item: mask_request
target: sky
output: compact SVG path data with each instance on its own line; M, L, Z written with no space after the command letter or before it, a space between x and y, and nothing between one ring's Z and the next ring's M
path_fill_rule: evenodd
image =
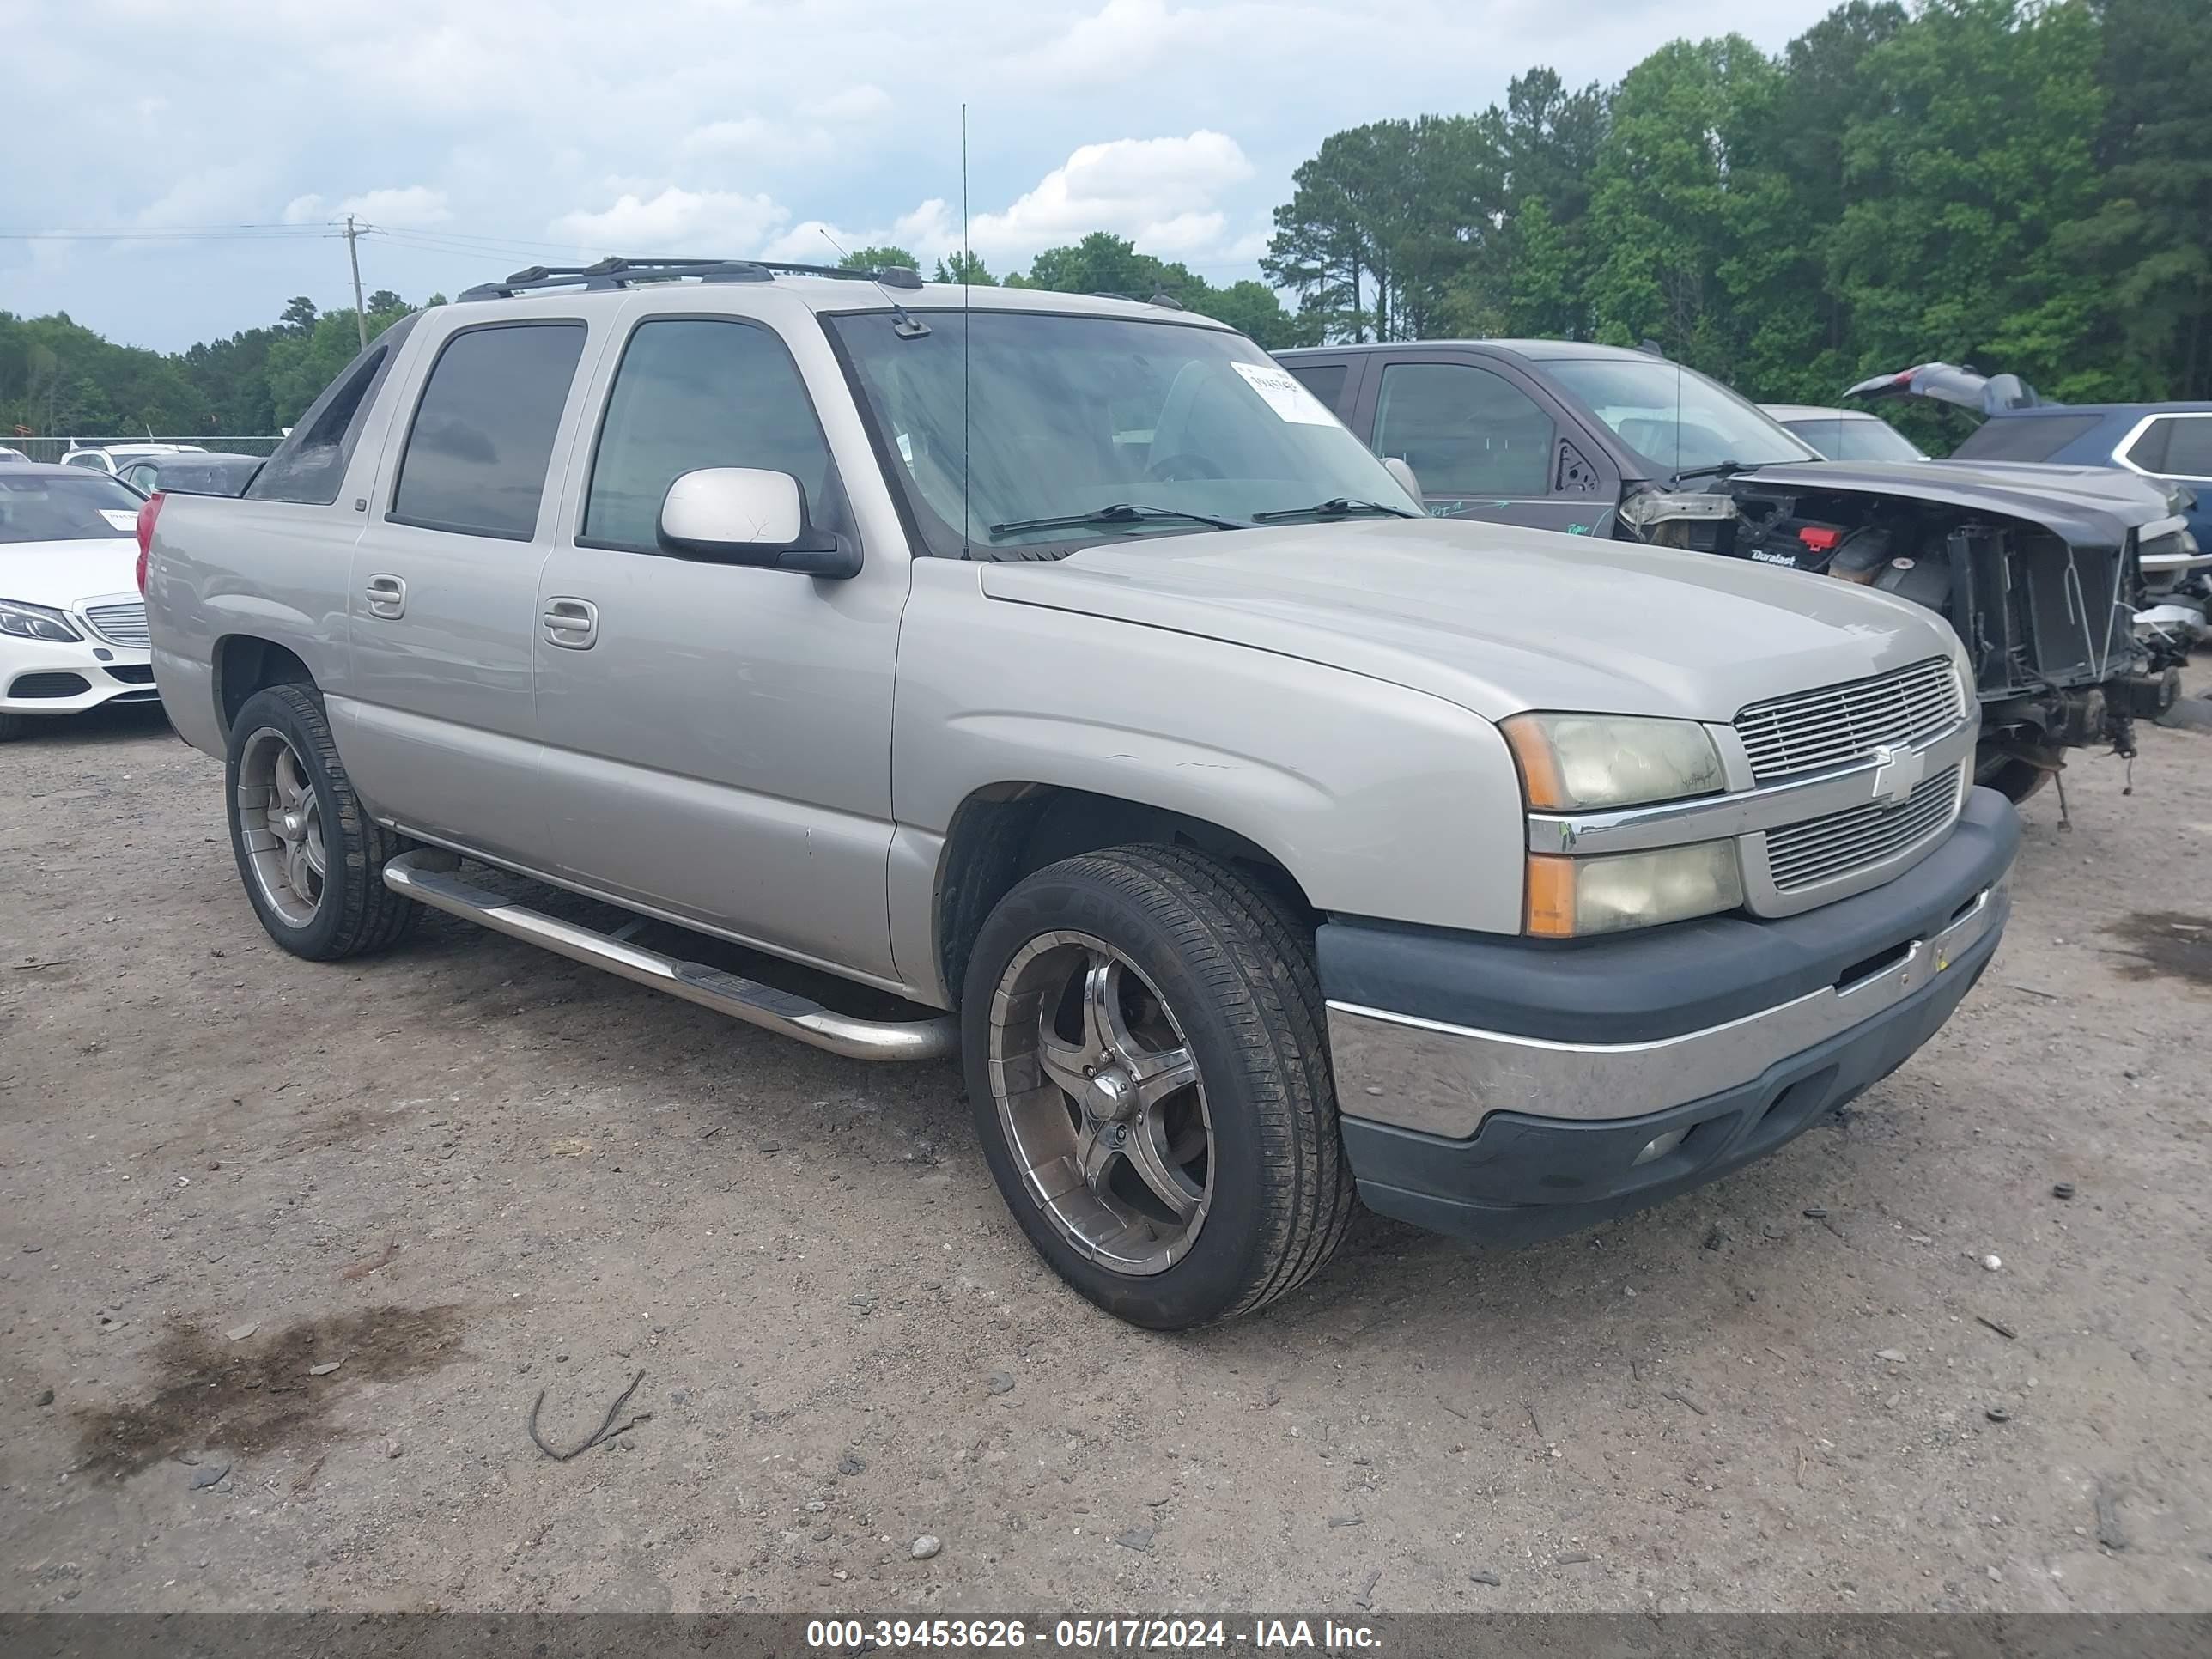
M1037 251L1103 228L1220 283L1252 276L1292 172L1329 132L1370 119L1480 110L1528 66L1550 64L1571 85L1613 79L1668 38L1737 30L1773 51L1830 9L1821 0L1370 0L1365 4L1103 0L381 0L364 6L280 0L0 0L0 98L11 134L0 165L0 310L65 313L114 339L167 350L272 321L295 294L327 308L351 303L343 219L374 228L358 244L364 285L418 300L534 264L582 263L609 252L835 260L836 245L896 242L930 261L961 245L961 103L968 104L969 240L994 271L1023 267Z

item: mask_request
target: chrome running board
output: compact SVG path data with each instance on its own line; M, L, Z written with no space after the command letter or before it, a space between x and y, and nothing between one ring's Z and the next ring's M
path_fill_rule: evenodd
M459 873L458 855L436 849L420 849L394 857L384 869L385 885L398 894L514 938L842 1056L875 1060L919 1060L947 1058L958 1051L957 1021L948 1015L912 1022L874 1021L834 1012L803 997L709 967L647 950L622 939L556 919L471 882Z

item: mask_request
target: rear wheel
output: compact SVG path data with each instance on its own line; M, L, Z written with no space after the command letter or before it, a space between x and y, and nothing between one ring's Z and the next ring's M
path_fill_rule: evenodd
M384 885L383 866L405 847L402 838L374 822L355 795L337 753L319 697L309 686L289 684L266 688L246 700L232 725L227 767L228 815L236 861L248 896L265 929L287 951L313 960L333 960L386 948L405 935L419 908Z
M1032 1243L1070 1285L1111 1313L1153 1328L1184 1328L1255 1309L1303 1283L1337 1248L1352 1214L1353 1187L1340 1147L1310 940L1272 897L1215 861L1174 848L1132 846L1069 860L1026 878L991 913L970 958L962 1015L970 1097L994 1178Z

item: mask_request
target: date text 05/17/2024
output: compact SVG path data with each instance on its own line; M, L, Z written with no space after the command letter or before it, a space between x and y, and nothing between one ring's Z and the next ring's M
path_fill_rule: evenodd
M1324 1619L1256 1619L1240 1624L1217 1619L1122 1617L1055 1620L1049 1626L1021 1619L936 1619L925 1620L842 1619L809 1620L805 1632L808 1647L852 1651L922 1649L981 1650L1045 1647L1063 1650L1174 1651L1206 1649L1306 1650L1328 1652L1376 1650L1380 1640L1371 1626Z

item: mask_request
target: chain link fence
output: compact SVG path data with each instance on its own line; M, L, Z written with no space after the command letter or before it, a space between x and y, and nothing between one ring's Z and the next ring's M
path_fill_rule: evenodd
M70 448L159 444L193 447L207 451L266 457L283 441L283 434L132 434L37 436L10 433L0 427L0 448L10 449L33 461L58 463Z

